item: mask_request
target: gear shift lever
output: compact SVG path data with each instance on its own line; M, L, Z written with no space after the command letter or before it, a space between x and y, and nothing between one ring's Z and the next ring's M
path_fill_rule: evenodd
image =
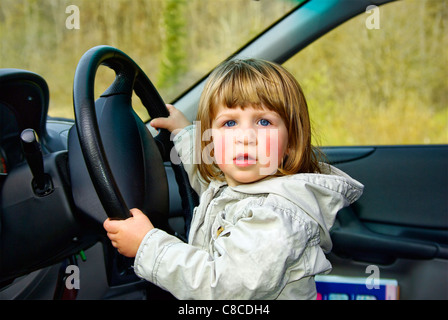
M20 135L23 152L33 175L32 185L35 192L38 196L45 196L53 191L53 187L50 175L44 173L43 156L41 146L38 140L36 132L32 129L24 129Z

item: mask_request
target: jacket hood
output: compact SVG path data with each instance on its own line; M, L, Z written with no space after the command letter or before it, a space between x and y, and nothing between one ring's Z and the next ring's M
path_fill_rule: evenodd
M321 247L325 252L329 252L332 248L332 244L329 232L330 228L332 227L338 211L356 201L362 194L364 187L361 183L352 178L342 171L328 164L321 164L321 174L298 174L264 179L256 183L244 185L239 185L233 188L234 190L245 193L254 194L268 193L277 195L285 198L295 204L319 224L320 228Z

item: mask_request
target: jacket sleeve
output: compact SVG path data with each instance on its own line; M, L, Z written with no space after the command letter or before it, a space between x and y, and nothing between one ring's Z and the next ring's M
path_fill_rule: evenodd
M174 138L173 142L178 156L183 165L184 168L188 175L190 184L193 189L200 195L206 190L208 184L203 178L200 174L197 165L198 161L201 161L201 159L195 159L196 149L195 137L196 129L196 125L190 125L178 133ZM171 155L172 157L177 155Z
M304 222L299 219L293 219L274 208L258 207L246 211L245 216L232 225L228 225L220 234L213 235L211 250L199 248L185 243L156 228L147 234L138 251L135 261L134 269L138 276L152 282L170 292L179 299L275 299L281 292L293 273L294 280L307 276L311 272L305 251L312 233Z

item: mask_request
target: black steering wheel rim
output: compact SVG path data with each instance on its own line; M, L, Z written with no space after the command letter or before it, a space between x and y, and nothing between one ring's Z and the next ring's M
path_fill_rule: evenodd
M91 49L84 54L79 63L75 75L73 96L75 113L75 123L81 149L87 169L99 198L108 217L115 219L127 219L130 215L129 209L123 197L110 166L101 135L97 118L94 97L94 84L97 70L102 64L114 70L117 75L114 82L101 97L110 97L122 95L131 96L134 89L148 111L151 118L166 117L169 113L161 97L146 75L132 59L120 50L109 46L99 46ZM169 132L159 132L159 145L164 145L167 137L169 142Z

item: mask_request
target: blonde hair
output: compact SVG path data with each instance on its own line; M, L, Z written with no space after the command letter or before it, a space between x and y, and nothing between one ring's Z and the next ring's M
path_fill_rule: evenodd
M311 128L307 104L302 89L294 77L280 65L260 59L238 59L223 62L211 73L206 83L200 99L197 118L200 124L197 134L201 137L206 130L211 128L219 106L225 106L229 108L244 107L266 108L279 114L283 120L288 131L288 153L280 165L276 175L286 175L298 173L311 173L320 172L319 166L311 144ZM202 176L208 181L212 179L222 179L222 173L214 162L212 164L199 160L199 170ZM201 140L200 152L206 147L207 141Z

